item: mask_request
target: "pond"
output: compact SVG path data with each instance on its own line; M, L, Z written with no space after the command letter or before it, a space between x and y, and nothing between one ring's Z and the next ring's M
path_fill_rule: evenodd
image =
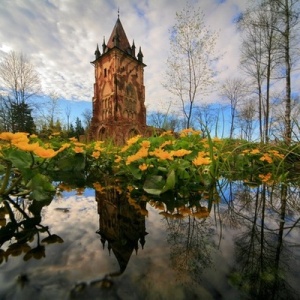
M248 185L241 181L220 181L215 186L199 191L198 198L185 200L167 196L163 198L141 196L133 199L128 193L112 188L100 192L90 188L59 192L51 202L32 202L22 199L10 199L0 203L0 299L184 299L300 299L300 293L300 198L299 188L291 185Z

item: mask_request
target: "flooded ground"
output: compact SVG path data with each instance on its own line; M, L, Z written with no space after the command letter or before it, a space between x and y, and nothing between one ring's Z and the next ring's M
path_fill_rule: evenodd
M198 206L194 207L191 203L177 203L175 198L166 203L156 199L137 201L112 195L100 194L91 189L86 189L81 195L74 192L64 192L46 205L32 208L31 203L19 201L19 208L11 202L1 203L1 232L0 299L204 299L300 299L300 279L300 209L299 192L298 188L278 186L271 188L267 186L250 187L238 182L217 186L217 193L202 195Z

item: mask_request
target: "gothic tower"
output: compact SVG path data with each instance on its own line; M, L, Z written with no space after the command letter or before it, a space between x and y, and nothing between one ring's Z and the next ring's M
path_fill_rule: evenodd
M107 44L103 38L102 51L102 55L97 44L95 55L95 60L91 62L94 65L95 77L93 103L93 115L91 123L91 138L94 140L100 140L111 139L117 144L121 145L129 138L138 134L145 134L147 130L146 121L144 74L143 54L140 47L136 56L136 48L134 42L130 45L119 17L119 15Z

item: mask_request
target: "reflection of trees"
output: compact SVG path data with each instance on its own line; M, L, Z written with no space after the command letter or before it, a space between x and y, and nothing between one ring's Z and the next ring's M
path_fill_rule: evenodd
M288 186L284 185L271 187L264 184L255 188L245 188L242 193L240 188L234 189L235 194L231 196L235 204L231 204L227 206L231 211L231 215L235 215L236 220L241 224L243 232L236 236L235 240L236 252L235 250L237 264L232 271L230 278L231 282L249 295L255 299L295 299L295 294L288 282L287 274L292 253L289 247L289 244L285 237L289 230L293 229L298 221L293 218L292 209L295 209L295 198L296 194L291 192Z
M213 232L210 220L208 217L213 203L218 201L218 197L215 185L204 192L199 192L197 199L187 199L180 201L174 198L166 200L163 205L164 211L160 213L166 218L168 234L168 242L170 246L170 262L173 269L176 270L177 275L181 282L188 282L190 278L195 282L199 282L201 273L212 264L212 248L216 247L212 240Z
M8 198L0 203L0 263L8 259L9 256L18 256L24 254L23 259L26 261L32 258L39 259L45 256L45 244L56 243L62 243L63 241L59 236L50 233L47 226L41 225L41 211L44 206L49 204L51 201L29 201L17 198L14 200ZM35 239L36 245L32 248L32 244Z
M208 267L212 264L211 253L211 249L213 245L212 241L210 240L209 227L209 223L204 220L200 221L196 217L188 216L183 219L172 219L168 220L168 229L169 231L168 242L171 248L170 259L172 268L177 271L178 276L183 283L183 277L190 277L197 282L200 280L200 275L204 269Z

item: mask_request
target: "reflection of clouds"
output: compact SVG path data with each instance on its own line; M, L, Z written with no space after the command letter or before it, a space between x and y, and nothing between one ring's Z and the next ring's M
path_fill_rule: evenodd
M95 233L98 228L99 217L97 213L97 205L94 197L90 196L87 197L72 195L68 197L64 197L63 201L59 200L53 200L49 207L45 208L44 224L50 224L49 229L54 233L62 237L65 242L57 247L56 251L52 253L55 258L59 250L60 256L56 258L64 270L72 270L72 277L83 280L90 277L92 278L108 271L110 263L114 258L108 259L108 255L106 251L102 251L102 246L96 233ZM57 210L57 208L66 208L70 211ZM47 247L47 256L50 254Z

